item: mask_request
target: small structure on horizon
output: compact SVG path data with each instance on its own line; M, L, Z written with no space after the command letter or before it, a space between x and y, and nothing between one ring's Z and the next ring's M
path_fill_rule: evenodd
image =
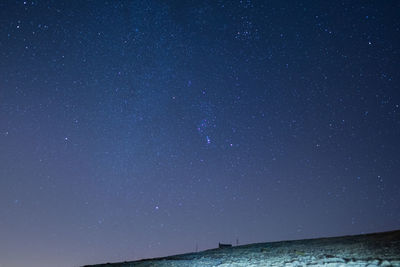
M220 249L223 248L228 248L232 247L232 244L227 244L219 243L219 247Z

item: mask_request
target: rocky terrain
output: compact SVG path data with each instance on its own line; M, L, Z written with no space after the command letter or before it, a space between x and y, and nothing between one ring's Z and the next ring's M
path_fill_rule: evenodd
M167 266L171 267L194 266L202 267L215 266L223 267L236 266L333 266L400 266L400 230L390 232L350 236L289 241L252 244L228 248L214 249L199 252L152 259L148 259L130 262L110 263L94 265L88 265L85 267L132 267Z

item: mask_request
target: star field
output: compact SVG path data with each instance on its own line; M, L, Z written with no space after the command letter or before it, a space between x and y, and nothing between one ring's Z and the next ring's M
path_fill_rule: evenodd
M218 242L240 244L259 242L364 233L398 229L400 224L400 75L400 5L398 1L264 1L242 0L223 1L123 0L95 1L7 1L0 2L0 266L71 266L163 256L217 247Z

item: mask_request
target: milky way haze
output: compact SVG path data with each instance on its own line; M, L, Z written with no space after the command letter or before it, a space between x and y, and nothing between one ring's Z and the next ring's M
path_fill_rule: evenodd
M259 1L243 0L175 1L169 0L112 1L17 1L5 0L0 2L0 265L9 267L24 266L75 266L93 263L130 260L174 254L217 247L218 242L246 243L363 233L398 229L400 225L400 1Z

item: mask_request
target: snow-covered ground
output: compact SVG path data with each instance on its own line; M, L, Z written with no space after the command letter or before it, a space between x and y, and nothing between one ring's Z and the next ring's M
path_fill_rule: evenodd
M193 266L203 267L214 266L224 267L233 266L334 266L400 266L400 231L393 231L391 232L363 235L313 239L253 244L228 248L207 250L202 252L185 254L160 258L137 261L108 264L89 265L93 267L104 267L108 266L117 267L131 267L166 266L174 267Z

